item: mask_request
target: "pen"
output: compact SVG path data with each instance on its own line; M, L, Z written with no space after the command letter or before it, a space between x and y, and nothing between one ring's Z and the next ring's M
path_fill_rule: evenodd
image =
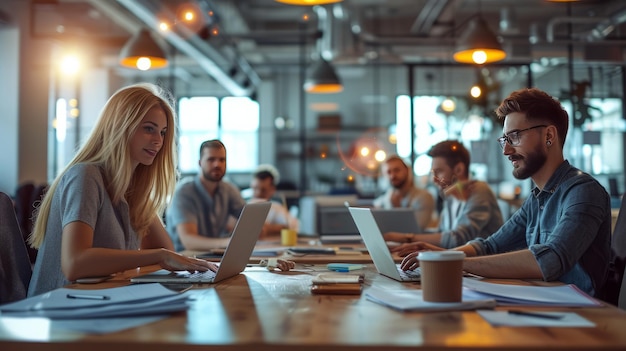
M559 319L563 318L563 315L556 315L540 313L524 311L513 310L509 310L508 313L509 314L532 317L548 319Z
M67 294L67 298L75 299L79 299L98 300L109 300L110 298L109 296L101 295L96 295L78 294Z

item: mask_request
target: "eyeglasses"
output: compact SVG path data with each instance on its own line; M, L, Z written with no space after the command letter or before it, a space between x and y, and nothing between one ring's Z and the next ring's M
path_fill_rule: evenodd
M518 146L520 143L520 134L523 132L531 130L536 128L547 127L547 125L539 125L535 126L524 129L511 132L497 139L498 142L502 149L504 148L505 144L506 143L507 143L512 146Z

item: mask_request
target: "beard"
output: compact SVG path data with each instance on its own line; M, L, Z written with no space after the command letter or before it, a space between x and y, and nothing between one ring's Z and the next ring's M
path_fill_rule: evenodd
M545 164L547 157L545 153L541 148L541 144L526 156L524 157L517 155L513 155L508 158L512 161L519 160L523 160L523 165L517 167L513 169L512 173L515 178L520 179L526 179L530 177L534 174Z
M215 170L216 169L207 172L205 171L203 171L203 177L207 180L214 182L219 182L224 177L225 173L220 171L219 174L218 174L214 176L213 173Z
M439 182L435 182L438 188L438 192L442 199L445 199L447 195L446 194L446 190L448 190L452 185L453 187L458 180L458 178L454 175L453 175L448 183L442 178Z
M405 185L408 179L408 176L407 178L399 180L396 181L391 183L392 187L396 189L402 189Z

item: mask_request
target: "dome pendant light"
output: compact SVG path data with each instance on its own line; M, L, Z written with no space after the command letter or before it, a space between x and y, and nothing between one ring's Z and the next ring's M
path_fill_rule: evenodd
M120 53L120 64L125 67L142 70L157 69L166 67L168 63L165 53L152 37L147 29L142 29L137 33L125 44Z
M340 2L344 0L276 0L274 1L278 2L291 5L308 6L318 5L322 5Z
M506 58L506 53L502 48L495 35L489 28L486 22L482 17L479 16L471 20L469 27L458 39L455 47L454 60L461 63L482 64L496 62Z
M343 87L335 71L329 62L320 57L318 61L314 65L304 84L305 91L312 93L337 93L342 91Z

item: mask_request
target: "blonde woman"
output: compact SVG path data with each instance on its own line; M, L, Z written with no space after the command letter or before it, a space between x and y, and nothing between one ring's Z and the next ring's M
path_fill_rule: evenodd
M30 244L39 250L28 292L29 296L40 294L63 286L79 278L108 275L137 267L157 264L169 270L207 271L217 268L206 261L183 256L173 251L173 245L160 219L168 197L172 194L176 179L175 174L174 112L162 90L153 84L136 84L119 90L106 103L89 138L70 163L52 183L39 207L34 228L29 240Z

